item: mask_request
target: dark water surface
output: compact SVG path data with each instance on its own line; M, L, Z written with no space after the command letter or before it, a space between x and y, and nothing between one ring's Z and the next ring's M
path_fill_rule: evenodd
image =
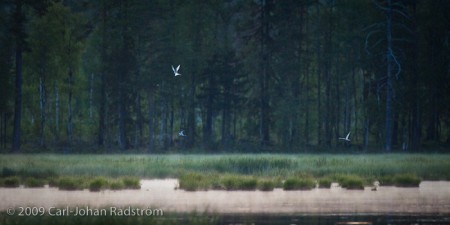
M450 224L450 215L374 215L325 215L327 216L319 215L286 215L282 216L278 215L227 215L225 216L219 216L216 224L227 225L247 224L262 225L267 225L271 224L276 225L308 225L343 224L351 224L358 225L356 224L367 225L369 224L374 225L396 224L407 225L434 225L439 224L446 225Z
M120 225L124 224L131 225L174 225L178 224L189 225L205 225L209 224L216 225L388 225L450 225L450 214L446 215L294 215L296 214L288 215L273 214L269 215L259 214L219 214L197 213L171 213L156 217L138 217L134 216L126 217L120 217L102 216L98 217L90 216L74 216L54 217L46 215L44 216L10 216L5 212L0 212L0 225L35 225L39 224L66 225L76 225L80 224L87 225Z

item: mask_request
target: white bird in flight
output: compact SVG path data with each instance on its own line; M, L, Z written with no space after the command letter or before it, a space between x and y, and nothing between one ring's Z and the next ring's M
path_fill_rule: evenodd
M177 76L182 74L178 73L178 71L180 67L180 65L178 65L176 69L173 67L173 66L172 64L172 69L174 73L174 76Z
M186 136L188 136L184 134L184 130L181 130L178 135L183 137Z
M349 136L351 132L349 132L345 138L340 137L339 139L341 140L350 141Z

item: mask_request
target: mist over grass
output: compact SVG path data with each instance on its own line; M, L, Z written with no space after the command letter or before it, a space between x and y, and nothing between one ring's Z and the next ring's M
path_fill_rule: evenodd
M450 180L450 155L446 154L347 154L343 155L321 154L228 154L208 155L204 154L144 155L130 155L126 154L108 155L73 155L39 154L9 155L5 154L0 156L1 173L2 177L18 176L24 178L30 177L43 178L58 176L97 176L112 177L133 176L143 178L177 178L182 174L188 172L204 173L249 175L264 178L288 177L295 176L300 173L307 174L316 177L332 176L336 174L356 175L368 180L378 179L387 176L394 176L400 174L411 174L426 180Z

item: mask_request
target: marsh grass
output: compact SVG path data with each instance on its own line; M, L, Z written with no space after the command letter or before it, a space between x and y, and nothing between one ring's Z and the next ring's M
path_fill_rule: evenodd
M341 187L352 190L364 190L364 185L365 181L360 177L355 175L341 175L337 176L337 178L338 181L341 186Z
M93 179L89 182L89 190L92 191L100 191L106 189L110 187L109 181L106 178L102 177L97 177Z
M254 190L257 188L258 180L254 177L238 175L225 175L220 179L220 183L222 187L226 190Z
M300 173L310 174L314 177L319 178L335 174L346 174L359 176L366 180L380 179L384 177L400 174L413 174L425 180L450 180L450 154L347 154L343 155L321 154L222 154L213 155L197 154L182 155L178 154L172 155L67 155L46 154L8 155L2 154L0 158L0 165L2 165L2 177L17 176L21 178L32 177L43 179L58 176L102 176L110 178L117 178L125 176L134 176L142 178L179 178L180 174L192 172L196 173L231 174L247 175L257 177L284 178L296 176Z
M49 187L58 187L59 183L59 177L51 177L48 179L48 183Z
M8 177L4 178L2 182L1 182L3 187L12 188L19 187L20 185L20 178L16 176L11 176L13 177Z
M393 177L394 182L395 186L402 187L419 187L421 180L419 177L413 174L398 174Z
M57 185L60 190L81 190L86 188L87 187L86 183L87 183L85 179L80 177L62 177L60 178L59 179Z
M320 188L331 188L332 180L331 178L327 177L321 177L323 178L319 178L317 181L319 189Z
M8 167L3 167L2 170L1 177L9 177L14 176L16 175L16 171L15 171L12 169Z
M130 176L123 177L117 178L108 178L101 176L92 177L86 176L65 176L53 180L49 182L49 186L53 187L57 187L61 190L79 190L88 189L91 191L99 191L107 189L117 190L128 189L141 189L140 179L138 177Z
M315 180L313 178L309 177L292 177L285 180L283 188L285 190L310 190L314 188L315 188L316 184Z
M207 190L214 186L211 184L215 183L219 183L214 181L218 179L216 177L210 174L204 174L189 172L190 173L185 173L180 176L179 181L179 188L188 191L192 191Z
M268 179L261 179L263 180L258 180L257 189L263 191L273 191L276 185L276 182L272 180Z
M140 189L141 185L140 184L140 179L139 177L131 176L126 176L121 179L124 185L124 188L129 189Z
M395 185L394 176L392 175L384 175L386 176L382 176L378 179L379 181L381 186L391 186Z
M111 185L109 186L111 190L121 190L125 188L125 186L122 180L120 180L114 179L116 180L112 180L109 184Z
M24 184L25 187L32 187L30 188L37 187L44 187L44 185L48 183L46 180L34 178L35 177L29 177L25 179Z
M270 191L274 189L276 182L270 179L260 179L253 176L232 174L226 174L222 175L216 174L208 174L194 173L186 173L181 175L179 179L179 188L188 191L193 191L216 190L226 190L230 191L241 190L255 190L257 189L265 191Z

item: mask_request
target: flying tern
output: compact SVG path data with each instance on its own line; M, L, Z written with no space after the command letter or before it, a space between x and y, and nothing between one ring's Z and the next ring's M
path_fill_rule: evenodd
M181 130L178 134L178 135L183 137L188 136L184 134L184 130Z
M349 132L345 138L340 137L339 139L342 140L346 141L350 141L349 136L351 132Z
M173 66L172 64L172 69L174 73L174 76L177 76L182 74L178 73L178 71L180 67L180 65L178 65L176 69L173 67Z

